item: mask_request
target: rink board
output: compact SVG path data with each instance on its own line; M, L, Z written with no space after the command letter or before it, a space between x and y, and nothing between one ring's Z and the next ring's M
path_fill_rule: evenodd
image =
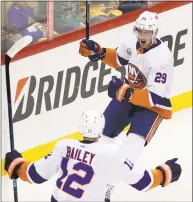
M24 157L31 161L34 161L42 157L52 150L53 146L59 139L66 138L72 138L81 139L81 135L77 132L80 115L85 109L92 108L103 111L111 99L107 95L107 85L110 79L110 68L100 63L92 63L78 54L79 39L61 46L62 38L61 42L57 40L58 46L42 51L43 47L38 54L27 56L23 53L24 59L19 58L11 64L11 90L13 106L13 113L15 144L16 149L23 152ZM174 55L175 65L175 73L171 95L172 97L173 112L192 106L192 18L190 18L192 10L192 3L181 3L181 6L171 10L165 9L166 11L159 14L160 25L159 37L163 38L171 49ZM127 24L119 19L121 26L114 23L115 27L109 27L109 30L98 32L90 38L100 43L104 47L110 47L115 48L121 43L122 39L132 34L133 26L133 21L136 17L143 9L139 11L133 12L128 15L132 20ZM5 77L2 77L3 100L2 115L3 120L2 127L3 134L2 141L2 156L10 150L7 111L5 84ZM178 21L178 26L174 26L174 21ZM2 168L2 175L7 174ZM2 75L4 75L4 66L2 69ZM103 22L100 26L104 26ZM54 45L50 42L51 46Z

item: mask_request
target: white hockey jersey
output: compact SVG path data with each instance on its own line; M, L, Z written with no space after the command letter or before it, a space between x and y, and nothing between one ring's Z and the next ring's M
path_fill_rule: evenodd
M103 58L103 63L110 65L112 67L117 68L121 66L128 66L128 84L134 89L134 93L129 101L135 105L144 107L156 112L161 115L165 118L171 118L172 114L172 107L169 99L170 95L173 77L174 72L173 59L172 54L167 46L161 40L157 39L157 43L148 49L144 49L140 48L140 45L135 36L132 36L127 38L117 49L106 49L106 55L104 59Z
M104 201L108 183L112 184L112 180L125 181L136 189L140 191L149 189L154 182L154 178L152 172L134 167L127 159L123 162L113 158L113 156L117 150L117 146L110 144L102 144L98 142L94 143L83 143L76 140L69 140L61 140L55 147L52 153L36 162L30 164L25 171L25 174L29 182L39 184L48 180L57 173L59 173L51 200L52 202L73 201Z

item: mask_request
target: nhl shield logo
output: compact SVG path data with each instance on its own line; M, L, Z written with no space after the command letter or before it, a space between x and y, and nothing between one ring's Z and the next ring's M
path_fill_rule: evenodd
M146 84L146 79L142 72L134 65L130 63L128 65L128 81L130 86L135 89L139 89L137 90L144 88Z

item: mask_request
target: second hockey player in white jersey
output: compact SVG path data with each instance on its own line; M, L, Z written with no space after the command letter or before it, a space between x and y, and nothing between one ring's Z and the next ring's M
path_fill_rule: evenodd
M8 152L5 159L5 168L8 172L9 177L13 180L19 178L27 182L40 184L45 182L57 173L59 174L55 185L55 189L50 200L53 202L76 201L104 201L105 197L109 199L109 191L107 186L108 182L112 183L112 179L120 181L124 181L129 184L134 188L140 191L146 191L159 185L165 187L170 183L178 180L181 173L181 166L176 163L176 159L169 160L163 165L158 166L156 169L148 170L140 169L139 171L135 165L134 168L127 159L120 160L116 153L117 149L115 145L110 144L101 144L98 138L102 135L105 123L103 114L100 113L94 110L88 110L82 114L80 125L80 131L84 138L83 142L71 139L62 140L57 143L52 153L36 162L31 163L24 159L18 151Z

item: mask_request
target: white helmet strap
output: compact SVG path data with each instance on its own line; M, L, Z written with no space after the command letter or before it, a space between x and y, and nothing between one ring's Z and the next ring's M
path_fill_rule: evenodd
M157 32L158 34L158 30L157 28L154 32L153 30L152 40L152 44L151 44L152 46L156 38Z

